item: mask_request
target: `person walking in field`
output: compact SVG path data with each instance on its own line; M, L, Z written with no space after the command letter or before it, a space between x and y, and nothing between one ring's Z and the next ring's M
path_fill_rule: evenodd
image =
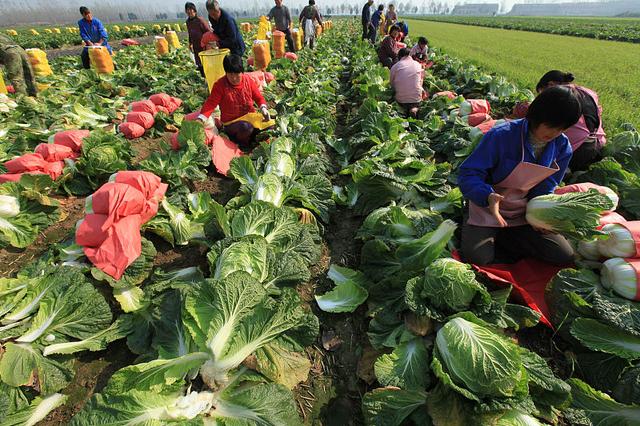
M362 40L369 39L370 28L371 24L371 7L375 1L372 0L368 0L366 4L363 7L361 17L362 25L363 29Z
M12 84L16 94L20 94L32 96L37 96L37 87L34 73L28 56L24 49L9 37L0 34L0 64L4 66L8 79Z
M421 65L410 56L410 50L407 48L401 48L398 54L399 60L391 67L390 74L390 81L395 93L395 99L406 111L410 116L416 118L420 104L427 96L423 88L424 71Z
M316 35L315 32L315 26L314 22L316 22L320 25L322 25L322 19L318 10L315 4L315 0L309 0L309 4L301 11L299 18L299 22L302 27L304 32L305 44L309 46L312 50L314 48Z
M195 4L191 2L187 2L185 5L185 12L187 15L186 25L188 30L189 44L194 56L195 63L201 75L204 77L204 71L199 54L203 50L201 43L203 35L210 32L209 23L202 17L198 15Z
M221 8L217 0L208 0L206 6L210 23L213 31L219 39L217 43L219 47L229 49L231 54L243 56L246 48L244 41L234 18L227 12Z
M573 84L574 78L573 74L557 70L553 70L548 72L541 78L536 87L537 92L539 93L550 87L561 85L569 86L576 89L583 113L577 123L565 131L565 135L569 138L573 153L569 168L572 172L586 170L589 165L601 159L601 151L606 141L606 136L602 122L602 107L596 92L585 87Z
M84 69L90 69L89 46L105 46L111 55L113 53L112 49L108 42L108 34L105 27L99 19L94 17L90 9L82 5L79 10L83 18L78 21L79 32L85 46L82 51L81 55L82 65Z
M377 51L380 62L386 67L391 68L397 61L400 48L396 40L399 30L398 26L392 26L388 35L384 38L380 44Z
M377 35L377 31L380 26L380 23L383 18L384 5L379 5L377 10L372 14L369 30L369 39L372 44L375 44Z
M288 51L295 52L294 41L291 32L292 21L289 9L282 4L284 0L275 0L275 6L270 11L267 17L270 20L274 20L276 29L284 33L287 43Z
M577 122L582 114L580 103L574 89L564 86L557 86L542 91L531 104L525 118L508 122L491 129L459 168L458 185L469 207L465 211L461 237L461 254L464 261L478 265L513 262L525 257L533 257L548 263L563 265L573 262L573 250L571 245L563 236L534 228L526 220L527 201L537 196L551 194L562 181L571 160L572 152L569 140L563 133Z
M252 124L245 120L233 121L255 111L254 103L258 105L261 113L265 121L269 121L270 117L265 100L255 80L244 74L244 66L242 56L231 54L224 57L223 64L225 75L214 84L210 94L203 105L198 119L204 123L219 105L221 114L220 119L223 125L223 131L244 150L249 149L253 138L256 132Z

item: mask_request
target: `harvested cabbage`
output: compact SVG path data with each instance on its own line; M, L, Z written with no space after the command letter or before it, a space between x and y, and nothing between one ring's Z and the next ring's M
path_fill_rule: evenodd
M612 289L618 295L627 299L634 300L638 300L638 272L640 269L640 259L634 259L612 258L603 263L601 271L601 282L604 287L608 289Z

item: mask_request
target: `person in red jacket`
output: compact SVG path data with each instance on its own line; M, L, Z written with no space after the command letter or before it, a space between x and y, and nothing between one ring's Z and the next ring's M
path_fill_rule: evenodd
M201 108L199 120L205 122L219 105L221 114L220 120L223 124L223 130L230 138L244 149L248 148L255 132L253 125L243 120L231 122L245 115L256 111L254 102L258 105L265 121L269 121L270 117L265 100L261 93L257 84L254 80L244 74L244 64L241 56L232 54L225 57L223 61L223 67L225 71L225 76L221 77L212 87L211 93Z

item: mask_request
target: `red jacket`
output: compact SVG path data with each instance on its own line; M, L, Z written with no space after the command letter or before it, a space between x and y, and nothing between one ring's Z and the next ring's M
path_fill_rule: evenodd
M201 114L208 118L213 112L217 106L220 106L221 114L221 121L225 123L232 121L248 113L255 112L254 101L260 106L267 104L254 80L244 74L239 85L233 86L225 76L219 79L213 86L210 94L201 109Z

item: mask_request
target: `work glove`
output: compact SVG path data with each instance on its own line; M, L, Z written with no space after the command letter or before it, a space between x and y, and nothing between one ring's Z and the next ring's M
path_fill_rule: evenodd
M270 121L271 119L270 114L268 110L266 105L261 105L260 110L263 116L264 121Z
M213 116L207 117L205 115L201 114L198 116L198 120L202 122L204 126L205 129L211 130L216 132L217 134L217 129L215 124L215 120Z

